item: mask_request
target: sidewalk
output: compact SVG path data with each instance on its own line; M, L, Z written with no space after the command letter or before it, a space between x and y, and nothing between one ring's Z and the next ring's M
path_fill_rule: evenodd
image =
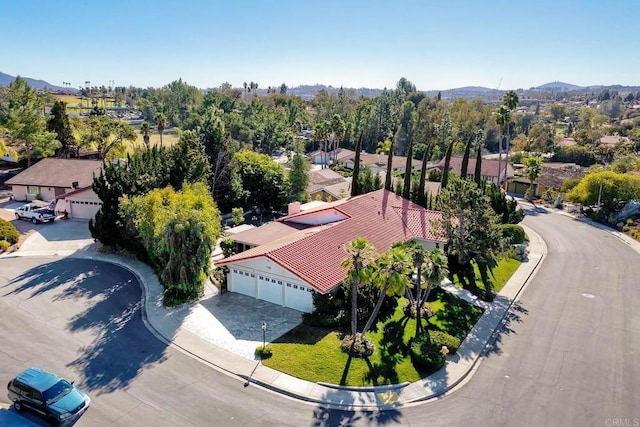
M475 304L485 308L485 312L470 332L456 354L449 356L445 366L432 375L415 382L379 387L358 388L308 382L266 367L253 358L253 351L262 341L236 342L234 348L223 348L220 343L221 326L211 312L198 302L175 309L168 309L162 306L162 287L152 269L139 261L110 254L99 253L93 250L94 244L81 249L74 246L48 253L57 255L105 261L119 265L131 271L138 277L144 288L144 302L143 319L149 330L166 343L227 373L245 379L247 384L252 383L297 399L343 409L387 409L426 400L446 393L467 378L480 359L485 348L516 298L527 283L546 254L546 247L539 235L523 225L530 240L528 258L512 276L492 303L477 301L472 295L462 292L460 296ZM35 251L34 247L43 248L42 237L32 236L36 245L27 245L10 256L42 256L45 251Z

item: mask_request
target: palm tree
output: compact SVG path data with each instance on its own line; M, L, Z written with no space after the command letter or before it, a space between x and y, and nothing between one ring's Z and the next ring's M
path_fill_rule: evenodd
M148 151L150 144L150 138L149 134L150 130L150 124L146 120L142 122L140 131L143 136L143 140L145 145Z
M158 129L158 132L160 136L161 148L163 145L163 132L165 128L167 125L167 119L164 113L160 112L156 112L154 116L154 121Z
M531 201L534 199L534 181L540 176L542 168L543 159L540 157L530 157L523 160L527 177L530 181L530 185L529 196L528 200Z
M435 286L439 286L442 281L446 278L448 274L447 259L446 255L438 248L434 248L426 254L424 265L424 269L422 272L423 277L427 286L425 291L417 301L420 310L417 310L417 319L416 336L422 327L421 323L420 314L422 308L426 303L429 297L431 291Z
M346 126L339 114L334 114L332 118L330 123L331 131L333 142L332 146L333 150L333 165L337 164L337 151L340 142L344 137L346 130Z
M322 168L326 167L327 160L327 156L328 140L330 132L330 124L327 120L320 122L316 123L314 127L315 132L314 134L316 139L324 142L323 156L323 161Z
M358 289L368 277L368 272L366 268L373 258L376 249L370 244L366 238L357 237L345 247L345 251L352 257L345 258L341 264L342 268L348 269L351 283L351 301L352 305L351 316L351 336L354 341L357 333L357 299Z
M370 316L361 333L363 337L373 324L376 319L385 297L388 296L403 295L406 289L410 284L409 276L412 271L412 264L411 259L406 251L400 247L393 247L382 255L373 268L373 283L380 288L378 300Z

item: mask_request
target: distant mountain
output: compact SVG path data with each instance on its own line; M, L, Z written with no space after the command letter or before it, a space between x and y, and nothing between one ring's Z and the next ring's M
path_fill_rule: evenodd
M76 91L76 89L62 87L51 84L43 80L38 80L31 78L21 76L31 87L37 90L43 90L45 89L57 91L57 90L64 91ZM0 87L5 87L14 81L16 77L0 72Z
M565 92L586 89L583 87L567 83L556 81L557 82L552 82L541 85L533 88L533 89L538 90L548 91L555 92Z

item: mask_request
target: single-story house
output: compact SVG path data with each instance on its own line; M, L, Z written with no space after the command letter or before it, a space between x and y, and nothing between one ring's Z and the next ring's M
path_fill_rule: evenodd
M231 236L245 250L214 264L228 267L227 280L228 290L305 312L313 311L313 293L329 293L337 288L346 277L346 271L341 266L342 261L349 256L344 249L356 237L366 238L375 248L379 255L390 249L395 242L416 241L428 248L439 247L445 243L443 230L433 221L441 218L441 213L425 209L391 192L382 189L374 192L319 205L313 209L298 212L295 204L287 216L258 228Z
M482 159L481 170L481 179L499 185L503 183L505 179L508 179L514 177L514 169L510 162L503 158L501 163L499 166L499 160L495 159ZM449 171L461 175L463 156L451 156L449 167ZM467 175L471 177L475 176L476 158L469 158L467 169ZM445 158L443 158L434 168L438 169L441 173L444 170ZM500 168L500 173L498 172Z
M59 213L65 213L71 218L88 219L92 219L102 206L102 202L91 187L84 187L64 194L58 197L55 206L55 211Z
M601 145L603 145L609 147L614 147L619 144L622 143L629 143L630 139L627 137L616 136L612 136L606 135L607 136L602 136L599 141Z
M56 210L60 212L66 211L70 217L89 219L99 210L102 203L97 196L91 189L94 176L98 176L104 163L100 160L91 160L56 158L44 158L5 182L11 187L14 200L21 201L29 201L40 199L49 202L55 200L64 200L63 204L56 203Z
M320 198L321 200L326 201L330 198L333 200L346 197L350 191L350 181L338 173L328 168L308 172L309 180L307 191L312 199ZM344 192L344 196L339 196Z

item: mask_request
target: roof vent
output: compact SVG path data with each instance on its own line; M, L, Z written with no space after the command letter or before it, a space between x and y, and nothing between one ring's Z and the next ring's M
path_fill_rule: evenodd
M79 185L78 181L74 181L73 183L72 181L72 185L73 189L77 189Z

